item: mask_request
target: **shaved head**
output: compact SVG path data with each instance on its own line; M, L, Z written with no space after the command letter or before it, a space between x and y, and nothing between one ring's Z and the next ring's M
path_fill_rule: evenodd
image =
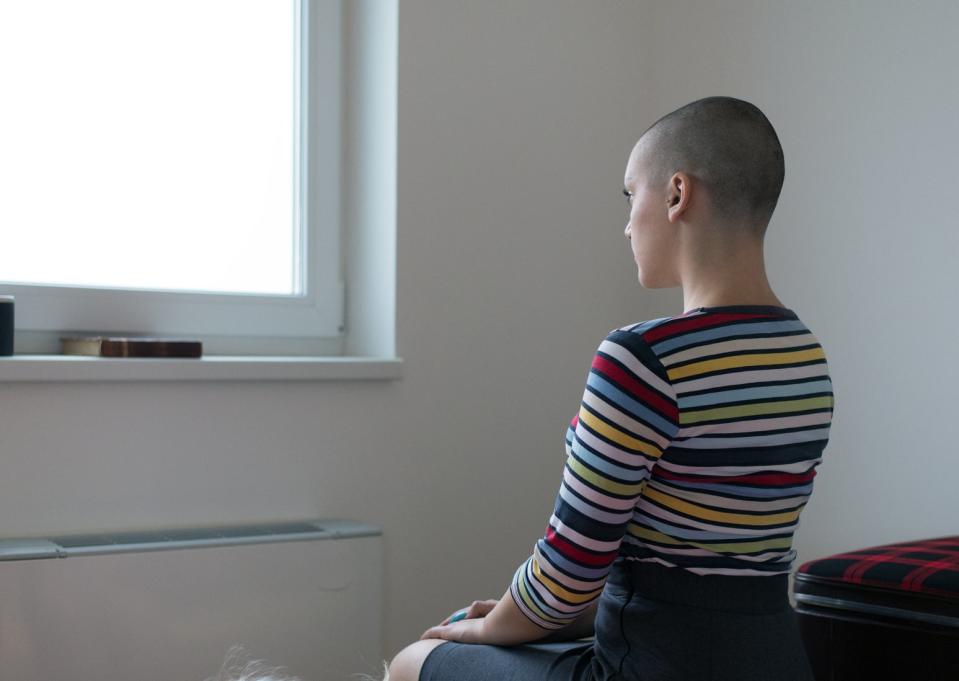
M663 187L675 172L683 171L705 186L715 209L723 219L731 223L738 223L762 236L776 206L784 180L784 163L783 152L777 134L764 114L754 105L739 99L718 96L697 100L663 116L645 131L637 144L640 166L645 170L646 187Z

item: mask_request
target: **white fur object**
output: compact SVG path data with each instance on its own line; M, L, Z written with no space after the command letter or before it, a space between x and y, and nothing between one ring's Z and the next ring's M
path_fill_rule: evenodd
M284 668L267 666L263 660L247 660L247 655L242 646L234 645L228 651L226 658L217 675L204 681L302 681L297 677L282 674Z
M358 673L353 675L364 681L389 681L389 664L385 659L383 662L383 675L382 679L377 680L376 678L366 674L362 673Z
M298 677L290 676L283 674L284 667L271 667L262 660L248 660L243 647L239 645L234 645L229 649L225 660L218 674L204 681L303 681ZM362 681L389 681L389 663L384 659L383 663L384 677L379 680L365 673L357 673L353 675Z

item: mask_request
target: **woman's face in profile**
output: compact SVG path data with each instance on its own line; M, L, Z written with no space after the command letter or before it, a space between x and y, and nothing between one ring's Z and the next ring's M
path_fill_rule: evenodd
M665 288L679 285L675 272L675 227L667 218L668 201L665 189L661 192L647 186L646 174L639 155L635 149L627 166L624 182L629 204L629 216L624 232L629 240L640 283L644 288Z

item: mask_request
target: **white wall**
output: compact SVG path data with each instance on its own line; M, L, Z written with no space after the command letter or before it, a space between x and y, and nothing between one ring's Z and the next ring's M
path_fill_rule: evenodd
M545 0L466 2L400 1L397 346L406 363L402 380L384 383L0 384L0 534L9 536L130 527L337 515L377 523L385 528L388 611L384 623L388 656L454 609L476 598L498 597L544 528L562 472L564 428L578 405L591 353L606 331L628 322L682 311L680 292L641 290L622 231L626 204L620 193L624 163L636 136L658 116L699 97L724 93L754 101L770 116L786 148L786 186L766 242L774 290L816 331L827 352L837 394L833 436L797 541L801 561L855 545L955 532L956 421L950 417L957 322L950 303L955 287L956 221L946 201L955 182L957 99L950 68L959 54L949 30L959 17L952 3L925 3L931 10L882 9L876 4L725 2L721 11L711 3Z

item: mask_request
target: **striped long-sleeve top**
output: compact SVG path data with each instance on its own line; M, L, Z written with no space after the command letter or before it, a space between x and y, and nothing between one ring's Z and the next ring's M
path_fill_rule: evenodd
M833 410L833 390L822 345L791 309L774 306L740 305L694 309L678 316L659 318L614 330L601 343L592 362L580 408L566 432L566 464L552 515L531 556L517 568L509 590L521 611L534 623L549 630L567 625L600 596L615 559L650 561L700 574L763 576L789 573L796 554L791 545L800 514L811 493L816 469L828 440Z

